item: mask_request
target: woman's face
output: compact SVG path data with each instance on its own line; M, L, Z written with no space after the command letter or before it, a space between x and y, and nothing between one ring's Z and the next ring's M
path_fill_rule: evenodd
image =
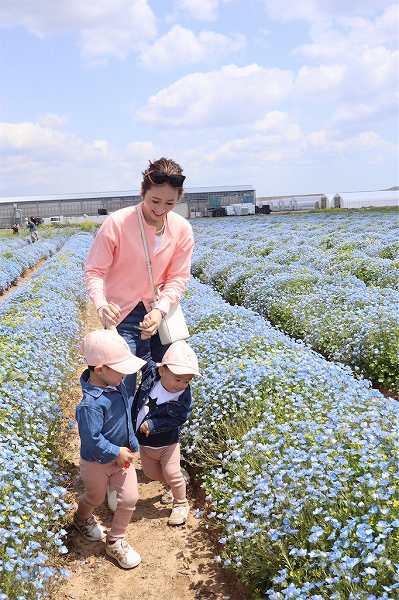
M167 183L160 185L152 185L150 189L145 194L143 198L143 212L147 222L155 226L160 225L163 223L164 216L175 207L178 199L178 189L173 187Z

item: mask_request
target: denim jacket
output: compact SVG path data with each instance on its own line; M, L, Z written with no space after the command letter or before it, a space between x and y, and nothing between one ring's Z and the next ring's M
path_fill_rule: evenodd
M192 408L192 403L190 386L188 386L174 401L166 402L158 406L151 404L149 406L149 411L144 420L148 423L150 433L148 437L138 431L136 433L139 444L144 446L159 447L170 445L179 442L179 437L180 429L190 415ZM140 410L149 400L151 391L156 383L160 382L160 378L155 363L150 360L143 369L142 381L136 393L133 404L132 413L132 420L134 428L136 429L136 421Z
M81 446L80 454L83 459L91 462L108 463L114 461L120 453L120 447L127 447L134 451L138 450L138 442L133 428L131 419L132 399L129 400L124 383L115 388L105 388L94 386L88 382L90 371L86 368L80 379L83 397L76 409L76 418L78 423Z

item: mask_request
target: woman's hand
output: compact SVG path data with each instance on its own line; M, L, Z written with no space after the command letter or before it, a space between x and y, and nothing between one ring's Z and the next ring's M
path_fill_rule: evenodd
M157 331L160 325L162 318L162 312L158 309L153 309L148 313L146 314L143 320L140 324L141 332L142 330L141 337L143 339L148 339L152 337Z
M110 329L115 327L118 322L120 315L120 310L118 306L112 303L110 303L100 307L97 312L100 319L105 329Z

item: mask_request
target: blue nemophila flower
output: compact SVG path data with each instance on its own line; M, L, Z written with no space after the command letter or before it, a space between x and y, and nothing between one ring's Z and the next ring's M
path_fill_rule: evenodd
M42 258L47 258L57 252L66 241L68 237L61 235L47 239L43 239L34 244L25 244L20 240L21 243L11 243L16 241L11 240L6 246L5 241L2 241L0 247L0 293L7 289L16 282L18 278L28 269L32 267Z
M182 304L194 335L190 341L200 358L203 377L193 385L195 401L191 421L184 427L182 443L187 460L201 468L208 506L208 519L216 523L223 543L222 559L248 583L264 590L267 597L283 598L289 594L308 599L315 595L327 598L362 597L371 591L382 597L385 588L395 584L393 563L399 562L398 545L393 537L397 530L392 524L399 518L397 496L399 477L397 458L399 451L398 422L399 410L397 401L386 399L365 380L354 378L348 366L327 361L301 342L290 339L250 310L227 305L215 291L194 280ZM362 573L367 567L376 569L376 574ZM374 587L366 583L371 579L378 580ZM285 581L273 581L283 573Z
M0 549L3 572L8 574L1 582L2 593L11 598L41 599L48 579L61 572L50 564L56 552L66 553L63 538L66 532L59 525L68 507L64 500L65 490L62 486L60 468L54 458L54 444L59 434L59 396L62 391L65 379L74 369L76 350L76 340L79 336L80 308L85 296L82 280L82 267L91 239L87 234L74 236L65 243L58 254L54 254L57 247L67 239L46 241L48 247L52 246L54 256L40 268L28 282L8 297L0 306L0 342L1 354L5 359L0 366ZM37 243L29 247L39 252L41 246Z
M399 361L397 353L399 342L399 329L397 307L399 297L398 226L391 214L366 216L350 215L343 224L338 215L298 216L296 223L275 214L272 219L230 219L204 227L200 222L194 224L197 243L193 261L193 272L205 282L213 285L228 301L251 308L294 337L303 339L309 345L334 360L351 365L357 372L393 390L399 379Z

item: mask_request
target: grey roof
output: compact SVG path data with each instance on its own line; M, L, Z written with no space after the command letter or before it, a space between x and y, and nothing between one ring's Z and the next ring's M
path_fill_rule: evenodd
M126 190L104 191L88 193L79 193L44 195L26 196L16 196L0 197L0 203L13 203L36 202L71 200L78 200L104 198L120 198L140 195L140 190ZM254 187L249 185L239 185L235 186L222 186L185 188L186 194L197 193L207 193L227 191L255 191Z

